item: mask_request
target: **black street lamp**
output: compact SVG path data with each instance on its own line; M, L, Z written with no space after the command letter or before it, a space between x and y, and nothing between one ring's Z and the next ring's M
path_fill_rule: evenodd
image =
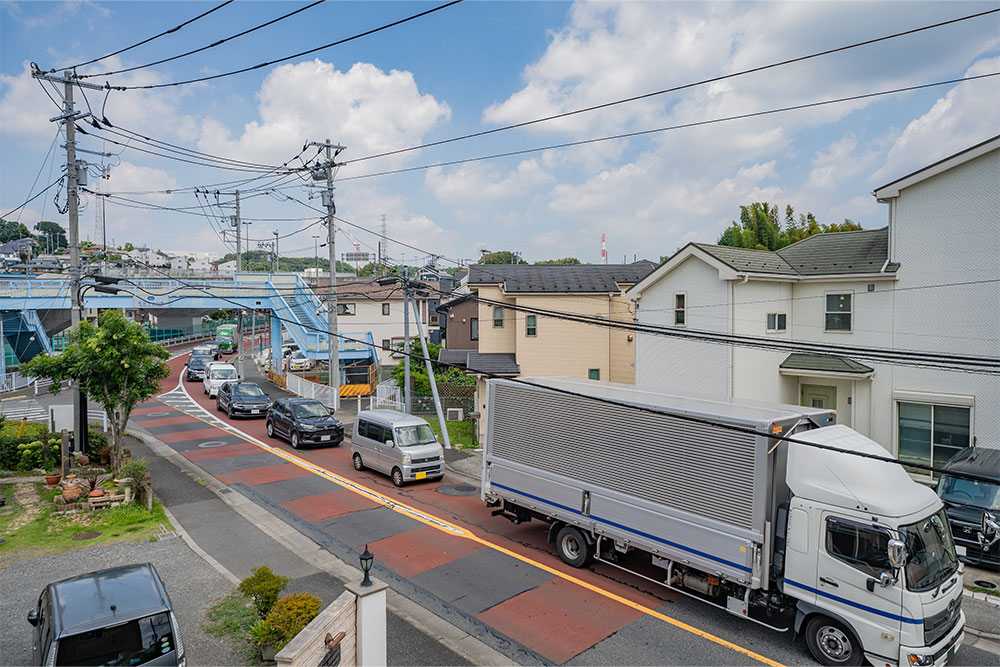
M368 545L366 544L364 552L360 556L361 567L362 567L365 576L360 584L363 587L371 587L373 584L369 576L369 573L373 565L374 557L372 553L368 549Z

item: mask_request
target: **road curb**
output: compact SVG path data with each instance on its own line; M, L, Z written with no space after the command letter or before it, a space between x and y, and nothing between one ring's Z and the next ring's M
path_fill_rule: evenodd
M235 489L227 486L135 423L129 422L129 433L141 441L157 455L165 458L182 470L194 475L203 481L205 486L247 520L297 556L318 569L344 582L361 580L362 574L360 569L345 562L325 549L303 533ZM387 598L387 608L427 634L474 665L501 666L517 664L507 656L401 594L390 589ZM240 580L197 545L168 512L168 518L192 549L236 585Z

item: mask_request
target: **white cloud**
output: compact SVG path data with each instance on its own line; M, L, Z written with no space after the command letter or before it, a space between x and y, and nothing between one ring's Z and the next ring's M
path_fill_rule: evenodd
M483 203L487 201L522 196L529 191L552 181L552 177L540 165L536 159L522 161L510 172L502 174L496 166L479 163L467 163L448 173L439 167L428 170L425 182L430 191L441 201L451 205L466 206Z

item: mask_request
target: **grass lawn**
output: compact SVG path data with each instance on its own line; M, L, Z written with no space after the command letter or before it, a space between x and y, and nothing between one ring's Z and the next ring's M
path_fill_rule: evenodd
M44 483L3 484L0 493L7 501L7 506L0 509L0 536L7 541L0 545L0 554L37 555L56 553L70 549L121 541L155 541L158 534L172 528L161 506L155 500L152 512L136 504L123 505L112 508L61 515L52 514L59 507L52 501L60 493L59 489L46 489ZM99 531L103 534L93 539L76 541L70 539L75 535L90 531Z
M475 420L458 421L446 421L449 436L452 446L456 448L475 448L477 444L475 424ZM442 438L438 419L431 417L424 417L438 438Z
M205 627L208 632L217 637L230 639L238 653L246 660L246 664L258 664L259 651L249 638L250 627L254 624L258 617L251 602L239 590L232 593L212 605L207 612L208 622Z

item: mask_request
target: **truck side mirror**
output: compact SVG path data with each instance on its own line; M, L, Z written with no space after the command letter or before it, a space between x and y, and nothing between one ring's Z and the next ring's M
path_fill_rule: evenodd
M876 583L885 588L892 586L899 580L888 572L883 570L878 573L878 577L869 577L866 582L866 585L869 592L874 592Z
M982 514L980 530L977 536L978 542L984 551L988 551L990 547L1000 539L1000 527L994 517L990 512L984 511Z
M904 542L896 539L890 539L888 543L888 558L893 568L898 570L905 566L907 557L907 550Z

